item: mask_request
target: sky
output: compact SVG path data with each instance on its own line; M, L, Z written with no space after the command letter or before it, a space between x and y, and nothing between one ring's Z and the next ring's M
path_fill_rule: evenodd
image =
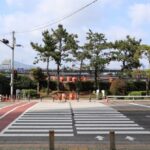
M57 29L58 24L50 25L52 23L68 15L86 5L92 2L94 0L29 0L0 0L0 39L8 39L12 45L12 31L15 31L16 44L21 44L23 47L15 47L15 60L25 64L33 65L34 58L36 57L36 52L30 47L30 42L37 42L42 45L42 32L45 30ZM80 43L85 43L86 34L90 28L94 32L104 33L108 41L113 41L123 39L128 35L137 39L142 39L142 44L150 44L150 28L149 30L150 22L150 0L97 0L97 1L85 9L76 14L69 18L59 22L59 24L63 24L64 28L70 33L78 34ZM2 43L0 43L0 63L5 59L11 59L11 49ZM120 63L116 62L112 62L107 68L116 69L120 69ZM146 58L141 59L144 68L148 68L148 62ZM32 30L45 25L49 25L44 28L34 31ZM47 64L41 63L37 65L41 67L46 67ZM50 63L51 68L55 68L55 64L52 62Z

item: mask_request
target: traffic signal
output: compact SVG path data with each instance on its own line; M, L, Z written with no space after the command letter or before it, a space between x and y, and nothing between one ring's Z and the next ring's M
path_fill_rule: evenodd
M9 41L6 39L2 39L2 42L5 44L9 44Z
M17 79L17 74L18 76L17 70L14 70L14 79Z

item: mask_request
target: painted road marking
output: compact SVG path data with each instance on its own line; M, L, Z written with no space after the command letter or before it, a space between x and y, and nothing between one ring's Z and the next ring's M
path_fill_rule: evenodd
M0 107L0 111L2 109L6 109L4 108L10 107L14 105L22 103L23 102L19 102L19 103L10 104L6 106L2 107Z
M95 138L100 141L101 141L105 138L102 136L96 136Z
M91 118L90 121L103 121L101 120L105 121L118 120L123 121L124 120L128 121L126 120L131 120L128 118ZM80 119L82 118L77 118L76 121L88 121L89 119L88 118L84 119L85 118Z
M25 103L27 104L20 105L14 108L9 111L7 111L4 115L0 116L0 119L4 118L4 117L13 111L21 107L28 105L30 103Z
M149 118L150 118L150 115L147 115L144 117Z
M78 130L144 130L144 128L142 127L77 127Z
M17 130L13 129L10 130L5 132L6 133L13 133L11 132L15 133L19 133L17 132L21 133L28 132L33 132L31 133L36 132L34 133L45 132L46 133L50 131L50 129L48 130L49 129L45 129L39 130L41 129L36 129L32 128L34 129L21 129ZM55 129L55 132L73 132L73 129Z
M150 133L150 131L115 131L116 134L145 134L149 135ZM109 131L77 131L77 134L109 134Z
M144 107L146 108L150 108L150 106L140 104L134 103L129 103L132 105Z
M60 129L65 128L63 129L68 128L73 128L73 126L17 126L11 125L13 126L9 127L9 129L31 129L29 128L34 129L57 129L62 128Z
M30 124L39 125L52 125L56 124L65 125L72 125L72 122L63 123L59 122L61 123L51 123L53 122L47 123L36 122L32 123L15 123L13 124L22 125L32 125Z
M60 122L72 122L72 120L42 120L42 123L57 122L55 123ZM29 123L33 122L37 123L35 122L39 122L39 120L17 120L16 123L24 123L25 121L25 123L29 122Z
M135 138L130 136L126 136L125 139L130 141L134 141L135 139Z
M28 136L33 137L48 137L49 135L49 133L45 134L42 133L42 134L37 133L39 134L15 134L9 133L11 134L6 133L8 134L0 134L1 137L20 137L21 136L26 137L30 137ZM63 134L56 133L55 136L58 137L63 137L61 136L66 137L71 137L75 135L72 133L67 134L63 133Z
M117 123L121 123L119 124L124 123L134 123L134 121L128 121L124 120L116 121L111 120L113 121L94 121L91 120L87 121L76 121L76 125L78 123L82 124L81 123L91 124L90 123L92 124L93 122L93 124L98 123L110 123L112 124Z
M144 131L146 130L142 127L141 127L133 121L131 120L126 116L119 112L114 109L113 111L109 111L109 107L107 107L107 109L108 113L107 113L99 108L98 112L97 110L96 112L93 107L93 111L87 111L85 108L82 112L81 110L79 111L76 110L74 116L75 121L75 125L77 132L77 134L84 134L82 135L91 134L109 134L110 130L115 130L115 133L120 134L150 134L150 131ZM79 113L76 113L77 112Z
M38 112L39 109L38 108L40 108L40 104L38 104L34 107L31 109L27 111L20 117L13 122L1 135L4 136L44 136L48 136L48 133L50 129L56 130L54 131L56 132L55 136L74 136L71 113L71 111L69 107L67 108L69 111L67 113L62 110L60 113L56 113L58 112L58 108L56 111L54 110L51 112L50 113L51 105L49 104L45 103L43 106L45 105L46 108L49 106L50 109L43 113L42 111ZM37 108L37 111L33 113L30 112ZM60 109L62 109L61 107Z

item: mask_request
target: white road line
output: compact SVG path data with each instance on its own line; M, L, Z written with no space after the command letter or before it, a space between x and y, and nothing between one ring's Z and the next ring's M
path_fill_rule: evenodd
M14 105L22 103L23 102L18 102L20 103L12 104L8 105L0 108L0 110L5 108L10 107Z
M150 115L147 115L144 117L149 118L150 118Z
M21 107L28 105L30 103L26 103L26 104L21 105L14 108L9 111L7 111L4 115L0 116L0 119L4 118L4 117L13 111Z
M119 117L123 117L125 115L119 114L94 114L96 115L90 114L83 114L85 115L74 114L75 117L99 117L97 116L102 117L107 117L105 116L117 117L115 116Z
M140 104L134 103L129 103L132 105L144 107L146 108L150 108L150 106Z
M32 132L33 134L33 132L37 133L44 132L49 132L49 130L47 129L41 129L43 130L35 129L24 129L18 130L12 129L14 130L10 130L6 131L6 135L9 131L9 133L13 133L11 132L15 133L13 132L18 133L18 132L21 133L28 132ZM73 132L73 129L54 129L55 132ZM4 132L4 134L5 134L5 133Z
M95 121L89 120L91 121L76 121L76 124L79 123L94 124L92 123L134 123L134 121L125 121L127 120L123 121L125 120L115 121Z
M63 129L68 128L73 128L73 126L12 126L8 128L10 129L8 130L13 129L26 129L24 128L29 129L29 128L36 129L60 129L58 128L62 129L65 128Z
M33 113L35 114L29 113L24 114L27 115L33 115L31 116L37 115L35 116L40 115L70 115L71 113L72 112L68 113L62 113L64 112L60 113L55 113L57 112L53 113Z
M24 122L28 123L29 121L29 123L33 122L37 123L35 122L39 122L42 121L40 122L45 123L58 122L72 122L72 120L17 120L16 123L26 123Z
M56 124L65 125L71 125L72 123L73 122L61 123L42 123L37 122L33 123L14 123L15 126L15 124L20 125L27 125L34 124L37 125L35 124L40 125L52 125Z
M14 134L10 133L12 134L4 134L0 135L0 137L21 137L19 136L28 137L48 137L49 136L48 132L47 134ZM75 135L73 134L62 134L56 133L55 136L58 137L71 137Z
M95 138L100 141L101 141L105 138L102 136L96 136Z
M136 124L75 124L76 127L105 127L103 126L108 127L137 127L140 125Z
M130 136L126 136L125 139L130 141L134 141L135 139L135 138Z
M142 127L78 127L75 129L80 130L144 130L144 128Z
M93 112L88 111L84 112L73 112L76 114L121 114L115 111L105 111L107 112L101 111L97 111Z
M150 131L115 131L115 134L144 134L145 136L145 134L149 135L150 133ZM77 131L77 134L109 134L109 131Z
M131 120L127 118L92 118L88 119L90 118L85 119L81 119L79 118L78 120L78 118L74 120L79 121L98 121L102 120L100 121L105 120L106 122L106 120L110 121L113 120L117 120L115 121L120 120L120 121L127 120Z
M69 117L56 117L58 118L54 117L23 117L17 120L42 120L40 121L47 120L69 120L73 118Z
M86 115L88 116L74 116L74 118L91 118L89 119L94 118L128 118L125 116L117 116L113 115L109 116L105 116L97 115L99 116L94 115L90 116Z

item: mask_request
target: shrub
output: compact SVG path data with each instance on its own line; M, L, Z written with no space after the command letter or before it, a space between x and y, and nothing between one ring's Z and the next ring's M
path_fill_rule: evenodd
M37 90L33 89L22 89L21 92L21 96L23 97L30 98L28 97L33 98L37 98L38 97Z
M146 95L146 91L131 91L133 92L129 92L128 95L133 96L142 96Z
M110 90L111 94L116 95L125 95L127 86L125 81L122 79L117 79L113 81L112 82L110 88Z

